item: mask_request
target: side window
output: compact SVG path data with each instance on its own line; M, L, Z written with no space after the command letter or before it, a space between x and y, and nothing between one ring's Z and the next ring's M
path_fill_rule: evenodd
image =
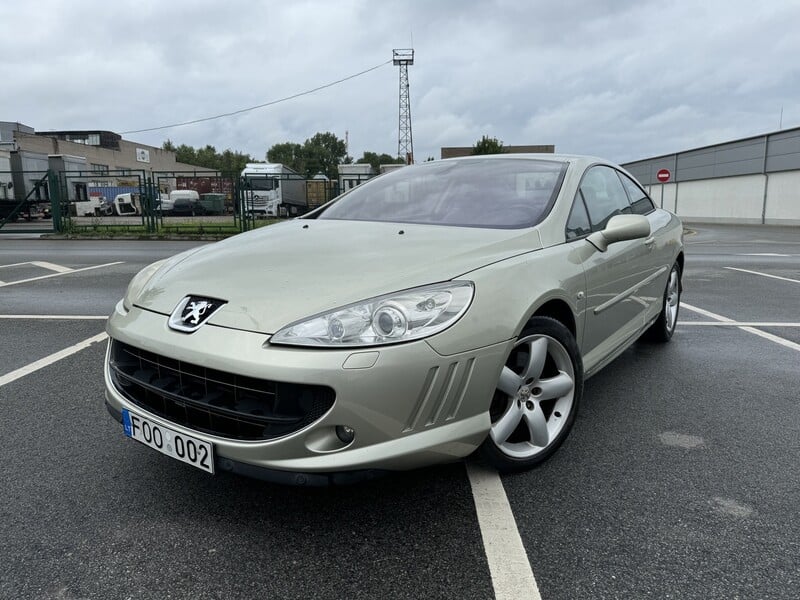
M617 172L629 197L633 213L636 214L647 214L655 208L653 202L645 192L631 179L622 173Z
M604 228L610 218L619 214L631 214L632 210L628 197L614 169L604 166L594 166L587 171L580 186L580 191L586 204L593 230L598 231Z
M585 205L579 191L575 197L566 228L566 240L569 241L582 237L591 233L591 226L586 209Z

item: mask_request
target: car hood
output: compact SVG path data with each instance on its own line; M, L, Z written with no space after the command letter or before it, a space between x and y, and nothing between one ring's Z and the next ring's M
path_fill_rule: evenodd
M534 229L508 230L329 220L295 220L263 228L194 250L168 261L150 280L132 302L138 307L169 315L184 297L191 295L225 300L227 304L209 318L208 324L270 334L295 321L332 309L387 293L448 280L493 262L541 248L538 231Z

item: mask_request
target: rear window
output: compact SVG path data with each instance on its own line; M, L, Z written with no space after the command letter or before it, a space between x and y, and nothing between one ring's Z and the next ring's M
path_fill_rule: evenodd
M427 163L403 168L380 176L357 187L327 208L318 218L326 219L372 221L494 228L519 228L532 226L540 222L548 213L557 195L567 167L565 162L527 159L494 159L453 160Z

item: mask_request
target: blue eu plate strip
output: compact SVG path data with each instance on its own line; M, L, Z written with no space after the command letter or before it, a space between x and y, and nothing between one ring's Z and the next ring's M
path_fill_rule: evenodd
M127 409L123 409L122 413L123 421L123 427L125 435L132 438L132 432L129 412Z

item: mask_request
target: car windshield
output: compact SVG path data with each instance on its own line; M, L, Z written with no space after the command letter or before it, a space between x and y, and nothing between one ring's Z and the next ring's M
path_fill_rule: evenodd
M393 171L360 185L332 204L316 218L323 219L372 221L494 228L519 228L532 226L540 222L548 213L558 192L567 166L566 162L517 158L489 158L483 159L454 160L426 163Z

